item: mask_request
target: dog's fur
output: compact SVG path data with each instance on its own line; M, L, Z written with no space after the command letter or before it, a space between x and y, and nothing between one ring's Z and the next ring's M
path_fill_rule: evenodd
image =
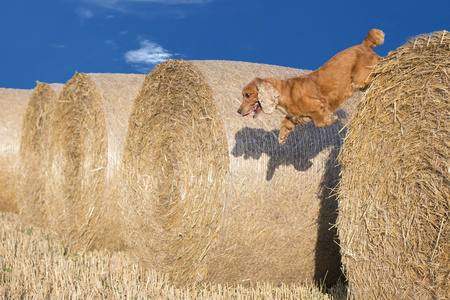
M355 90L367 87L373 78L372 70L379 61L381 57L373 51L373 47L383 44L384 40L384 33L377 29L372 29L368 34L362 44L354 46L340 52L318 69L305 76L296 77L283 80L275 78L256 78L246 85L242 91L243 101L238 111L243 117L253 112L255 118L262 111L269 114L277 108L283 108L288 116L282 121L279 137L279 143L284 144L290 131L294 129L295 125L312 120L317 127L325 127L331 125L338 117L331 113L335 111L352 95Z

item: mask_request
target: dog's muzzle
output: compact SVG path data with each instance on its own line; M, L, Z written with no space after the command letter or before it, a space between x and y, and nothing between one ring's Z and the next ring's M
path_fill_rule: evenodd
M238 109L238 113L242 115L243 117L248 115L253 112L255 114L256 114L259 104L257 101L253 106L248 112L244 113L242 113L242 109Z

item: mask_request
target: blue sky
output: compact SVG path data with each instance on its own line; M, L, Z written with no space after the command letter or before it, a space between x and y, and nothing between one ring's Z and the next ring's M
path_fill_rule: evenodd
M371 28L378 28L386 32L385 44L374 49L381 57L406 42L410 37L439 30L450 30L450 0L409 1L381 0L377 1L315 0L96 0L11 0L0 3L1 44L0 51L0 87L29 89L35 87L36 80L51 83L66 83L76 72L117 73L149 73L156 64L170 58L192 60L231 60L264 63L303 69L316 69L338 52L361 42Z

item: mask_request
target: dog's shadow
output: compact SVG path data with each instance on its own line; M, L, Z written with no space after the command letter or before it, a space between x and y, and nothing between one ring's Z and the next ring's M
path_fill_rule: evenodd
M235 145L231 152L234 157L239 157L243 156L244 159L252 159L259 160L264 153L269 158L267 169L266 180L270 181L279 167L292 165L297 171L305 171L313 166L312 160L325 149L332 146L340 147L342 134L341 130L344 126L340 120L336 120L331 126L324 128L315 127L312 122L305 124L297 125L295 129L290 133L285 144L281 146L278 141L279 130L266 131L260 128L254 128L244 127L235 134ZM340 135L337 137L332 135Z
M290 133L285 145L278 145L278 138L279 130L268 131L246 127L242 129L235 134L236 143L231 154L236 157L243 156L244 159L250 159L260 160L264 153L269 158L265 180L270 181L279 167L283 165L292 165L298 172L303 172L313 167L314 158L330 147L330 151L318 168L323 168L324 173L320 183L318 194L320 201L318 216L317 240L315 250L315 261L314 278L317 283L325 283L328 287L336 284L337 280L342 277L342 269L337 229L332 225L336 223L338 205L335 190L340 180L340 168L337 162L337 158L344 138L346 134L346 128L339 118L331 126L324 128L316 128L312 122L296 126L295 130ZM341 109L337 113L341 118L346 116Z

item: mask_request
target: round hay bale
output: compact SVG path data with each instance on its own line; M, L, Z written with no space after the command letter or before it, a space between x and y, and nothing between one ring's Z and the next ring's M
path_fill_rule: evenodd
M335 163L339 147L345 133L344 125L352 113L357 98L349 100L338 113L341 118L328 128L316 128L312 123L297 127L283 147L277 143L279 128L284 115L278 111L269 116L262 114L256 119L242 117L236 112L241 103L241 90L252 78L275 76L283 78L302 75L309 71L243 62L170 60L159 65L147 76L142 90L134 105L124 155L122 206L127 226L126 237L137 260L147 267L164 271L178 284L209 282L239 284L267 281L276 283L321 280L334 281L340 276L340 262L339 249L335 242L336 232L329 227L335 222L337 204L330 191L336 184L339 173Z
M50 181L46 203L47 220L49 228L70 247L79 250L105 247L111 249L121 249L123 243L117 237L121 229L119 210L117 203L117 173L122 161L122 156L129 116L134 101L142 85L145 75L123 74L90 74L78 73L65 84L57 102L52 132L51 151Z
M340 155L342 167L342 178L339 190L339 206L338 229L342 250L343 261L351 295L355 299L450 299L450 97L450 33L444 31L416 37L392 52L379 63L376 77L363 99L358 111L350 122L347 136Z
M32 91L33 90L13 89L0 88L0 211L5 211L17 213L18 209L17 189L18 175L17 166L23 120Z
M44 204L45 188L47 181L47 174L48 166L46 165L49 161L48 152L51 133L51 115L54 111L57 101L57 97L63 88L63 84L50 84L38 82L36 87L33 91L23 121L22 134L19 153L20 171L18 193L21 200L18 204L18 209L23 221L36 226L43 226L45 218Z

